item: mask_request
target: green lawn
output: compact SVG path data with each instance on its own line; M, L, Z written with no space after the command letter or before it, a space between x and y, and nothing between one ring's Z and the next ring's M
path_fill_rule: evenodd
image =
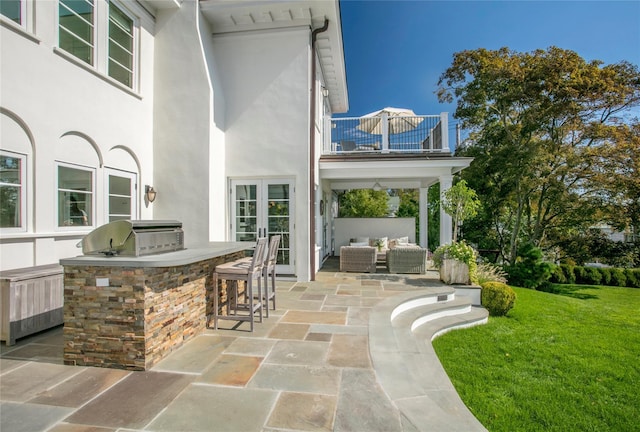
M506 317L490 318L487 325L451 332L434 340L433 345L443 365L461 397L477 418L491 431L640 431L640 289L567 285L560 285L555 294L519 288L515 288L517 295L516 305Z

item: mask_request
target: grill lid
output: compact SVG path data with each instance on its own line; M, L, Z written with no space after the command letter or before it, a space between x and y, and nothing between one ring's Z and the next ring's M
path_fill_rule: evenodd
M115 255L124 255L135 256L179 250L184 249L182 223L174 220L118 220L98 227L85 236L77 246L82 247L84 255L91 255L104 254L108 256Z

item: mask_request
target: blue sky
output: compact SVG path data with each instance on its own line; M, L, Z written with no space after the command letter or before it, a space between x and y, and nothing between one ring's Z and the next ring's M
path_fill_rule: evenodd
M450 112L450 123L457 122L452 117L456 105L439 104L434 93L439 76L450 66L455 52L479 48L496 49L506 46L515 51L525 52L556 46L574 51L587 60L601 60L608 64L624 60L640 66L640 1L440 1L340 0L350 110L335 117L357 117L387 106L409 108L417 114L437 114L444 111Z

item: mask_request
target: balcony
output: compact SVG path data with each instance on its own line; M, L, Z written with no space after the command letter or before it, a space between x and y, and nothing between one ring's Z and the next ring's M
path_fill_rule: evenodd
M328 118L326 124L330 131L326 131L323 146L323 156L330 155L368 155L412 154L451 155L448 140L448 113L437 115L393 116L384 113L375 117Z

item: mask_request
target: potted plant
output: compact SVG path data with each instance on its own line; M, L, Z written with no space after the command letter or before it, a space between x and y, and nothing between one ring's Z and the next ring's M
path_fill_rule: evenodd
M440 277L442 281L448 284L463 284L468 285L472 284L476 285L478 283L477 274L476 253L474 249L463 241L455 242L438 247L434 253L433 258L434 263L440 272Z
M379 238L375 240L375 244L377 248L378 252L382 251L382 249L384 245L384 243L383 239Z

